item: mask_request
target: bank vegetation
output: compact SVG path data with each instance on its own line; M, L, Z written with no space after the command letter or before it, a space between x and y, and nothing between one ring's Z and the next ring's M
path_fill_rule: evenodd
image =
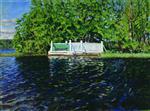
M67 40L78 41L82 40L88 42L97 42L104 41L105 48L113 52L132 53L149 53L150 51L150 8L150 0L32 0L30 11L22 16L22 18L17 20L16 33L13 41L13 45L17 52L22 53L29 53L46 54L49 48L50 41L59 42L63 42Z

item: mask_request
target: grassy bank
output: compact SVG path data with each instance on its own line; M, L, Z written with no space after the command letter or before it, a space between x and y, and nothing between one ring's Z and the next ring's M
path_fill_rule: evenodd
M99 55L101 56L99 57L106 58L150 58L150 53L104 53Z
M0 57L17 57L30 56L48 56L45 54L29 54L17 53L8 53L6 54L0 54Z
M105 58L150 58L150 53L103 53L98 56L94 56L96 57ZM15 53L11 53L9 54L0 54L0 57L14 57L29 56L47 56L47 54L29 54ZM84 55L84 56L88 57L85 55Z

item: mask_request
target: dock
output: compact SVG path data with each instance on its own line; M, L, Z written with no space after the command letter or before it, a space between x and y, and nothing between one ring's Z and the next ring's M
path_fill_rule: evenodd
M53 43L51 40L50 49L48 52L48 55L51 56L70 56L75 55L79 56L88 55L94 56L95 55L100 55L98 54L103 53L103 47L104 49L103 42L102 40L100 43L92 43L80 41L81 42L71 42L71 39L69 42L61 43Z

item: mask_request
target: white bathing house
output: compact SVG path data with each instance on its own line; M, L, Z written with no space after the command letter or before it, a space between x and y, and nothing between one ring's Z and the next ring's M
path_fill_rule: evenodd
M62 43L53 43L51 40L50 50L48 51L48 55L97 55L103 52L103 44L102 40L101 43L95 43L81 42L83 41L77 42L71 42L71 39L68 44L68 42Z

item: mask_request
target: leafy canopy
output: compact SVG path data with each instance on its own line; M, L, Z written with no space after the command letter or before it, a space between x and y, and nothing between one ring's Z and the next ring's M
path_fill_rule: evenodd
M29 13L24 14L21 19L17 20L16 33L13 42L15 48L17 52L30 53L46 53L49 48L50 41L52 40L55 42L63 42L67 40L71 40L76 41L82 40L90 42L100 42L102 39L107 49L116 51L129 52L148 52L150 49L149 47L150 43L150 23L149 19L150 15L149 11L150 7L150 0L32 0L31 8Z

